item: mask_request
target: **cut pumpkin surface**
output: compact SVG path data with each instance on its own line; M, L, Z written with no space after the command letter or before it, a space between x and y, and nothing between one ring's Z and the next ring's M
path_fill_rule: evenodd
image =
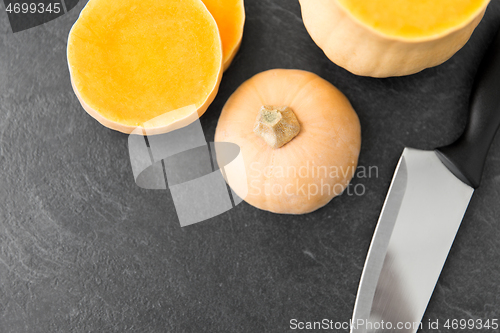
M481 20L490 0L334 0L299 0L304 24L311 37L331 61L357 75L377 77L385 77L409 75L441 64L449 59L464 46Z
M379 0L374 1L358 0L337 0L345 9L361 22L384 34L389 36L409 38L419 38L439 35L470 21L484 6L489 1L481 0Z
M107 127L129 134L139 125L149 129L148 134L164 133L188 124L194 117L187 117L195 111L200 117L206 110L218 91L223 69L223 51L217 24L201 0L120 0L90 0L70 32L67 53L73 87L82 105L87 112Z
M203 0L204 3L217 22L223 46L223 53L224 71L228 68L237 53L240 46L243 34L245 19L244 0Z

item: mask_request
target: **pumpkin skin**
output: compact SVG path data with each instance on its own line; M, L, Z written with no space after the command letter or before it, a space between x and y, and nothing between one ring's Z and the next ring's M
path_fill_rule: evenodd
M359 0L299 0L305 27L314 41L325 53L330 60L352 73L363 76L380 77L402 76L416 73L430 67L436 66L446 61L464 46L481 20L490 0L469 0L474 4L467 7L468 12L460 16L460 21L455 21L444 27L436 25L435 29L426 29L425 22L420 26L401 28L401 22L392 29L386 21L376 21L377 13L366 8L359 8L363 1ZM380 3L380 7L387 6L389 9L402 1L386 0L382 1L363 2L369 5ZM406 0L409 10L416 4L425 3L414 0ZM443 5L445 1L437 0L433 1L426 1L425 4ZM430 15L428 11L421 9L423 15Z
M302 214L311 212L320 208L345 189L355 173L361 144L361 131L358 117L346 97L329 82L312 73L299 70L274 69L256 75L241 85L228 100L223 109L217 127L215 137L215 142L232 142L240 147L245 166L246 177L232 177L228 184L234 191L248 203L260 209L283 214ZM253 131L255 122L260 108L265 105L284 105L292 109L300 125L300 132L290 141L280 148L273 149ZM242 181L246 181L248 192L245 196L238 192L243 186Z
M230 66L240 47L243 34L245 19L245 15L244 0L202 0L214 18L217 23L222 41L223 51L224 72Z
M223 55L221 39L216 22L204 4L198 0L165 0L161 1L147 0L90 0L71 29L68 39L67 55L73 89L84 109L104 126L128 134L138 127L143 127L148 135L165 133L187 125L204 113L217 94L223 71Z

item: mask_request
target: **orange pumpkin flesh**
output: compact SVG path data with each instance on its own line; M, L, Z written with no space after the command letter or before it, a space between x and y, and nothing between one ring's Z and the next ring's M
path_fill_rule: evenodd
M484 8L485 0L400 0L396 1L392 0L379 0L375 1L357 0L338 0L338 3L354 17L364 24L388 36L408 38L419 38L439 35L457 27L468 21Z
M426 68L436 66L446 61L464 46L481 20L490 0L427 0L423 1L411 0L379 0L375 1L359 0L299 0L305 27L315 42L334 63L357 75L378 77L402 76L416 73Z
M223 55L224 71L228 68L238 51L241 43L245 20L245 12L243 0L202 0L216 21L219 29L223 47Z
M139 126L145 126L149 134L166 133L174 127L180 127L193 119L190 115L196 112L201 116L215 97L222 75L222 46L216 22L200 0L165 0L161 1L147 0L90 0L72 29L68 39L68 61L74 90L86 111L106 126L128 134ZM148 125L149 120L160 117L162 121Z
M247 202L257 208L277 213L292 214L302 214L311 212L325 205L334 197L344 190L355 173L361 142L361 132L358 117L346 97L331 84L314 74L299 70L275 69L258 74L241 85L229 99L223 109L217 127L215 137L215 142L232 142L240 147L245 166L246 177L233 177L227 180L231 188ZM283 110L288 106L293 112L300 125L300 131L291 133L291 139L278 148L273 148L253 130L258 127L256 121L263 106L275 106L274 110ZM241 193L242 185L246 185L248 194Z

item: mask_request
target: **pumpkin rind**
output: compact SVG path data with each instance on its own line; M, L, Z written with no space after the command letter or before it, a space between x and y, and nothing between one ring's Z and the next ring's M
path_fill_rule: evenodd
M128 134L138 127L145 127L149 134L160 134L189 124L194 119L191 115L196 113L201 117L217 94L223 70L222 59L222 46L216 22L202 2L198 0L175 1L131 0L118 1L108 0L90 0L82 11L79 18L72 28L68 38L68 62L73 88L84 109L106 127ZM164 119L163 123L150 120Z
M229 186L248 203L260 209L283 214L302 214L314 211L325 205L346 188L355 173L361 144L361 131L358 117L346 97L331 84L313 73L297 70L275 69L258 74L242 84L228 100L223 109L216 130L215 141L234 143L240 147L245 166L246 177L233 177L228 182ZM300 124L300 133L282 147L274 149L253 131L254 123L261 108L266 105L288 106L294 113ZM248 193L244 196L237 190L245 187L240 184L243 180L247 182ZM276 188L281 188L281 193L277 194ZM314 193L314 187L318 187L318 192ZM266 188L272 190L266 195ZM323 186L323 191L319 190L319 186Z
M417 38L409 38L393 36L389 36L363 23L355 17L336 0L299 0L305 27L314 41L325 53L329 59L338 65L355 74L363 76L380 77L402 76L417 73L427 68L436 66L446 61L465 45L474 30L481 20L490 0L483 0L482 6L461 24L435 35Z

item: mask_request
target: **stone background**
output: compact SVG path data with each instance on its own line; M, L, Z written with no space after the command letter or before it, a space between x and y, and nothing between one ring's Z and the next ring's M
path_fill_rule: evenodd
M377 219L403 146L429 149L452 142L463 131L472 81L480 60L500 24L500 1L493 0L483 20L467 45L445 64L408 77L383 79L357 77L331 63L309 37L303 25L297 0L246 0L247 21L241 50L223 79L219 95L201 120L207 141L213 141L217 120L224 102L241 83L258 72L277 67L310 70L336 85L351 101L362 122L363 138L360 166L378 166L378 177L353 180L367 188L363 197L342 195L317 212L302 216L282 216L260 211L244 203L224 214L203 223L180 228L170 192L139 189L134 183L127 150L127 136L107 129L85 113L71 89L65 55L67 35L86 1L82 1L69 14L36 28L13 34L1 4L0 18L0 332L288 332L290 319L348 321L351 317L360 276ZM500 141L497 136L487 160L482 187L475 193L423 320L500 318Z

